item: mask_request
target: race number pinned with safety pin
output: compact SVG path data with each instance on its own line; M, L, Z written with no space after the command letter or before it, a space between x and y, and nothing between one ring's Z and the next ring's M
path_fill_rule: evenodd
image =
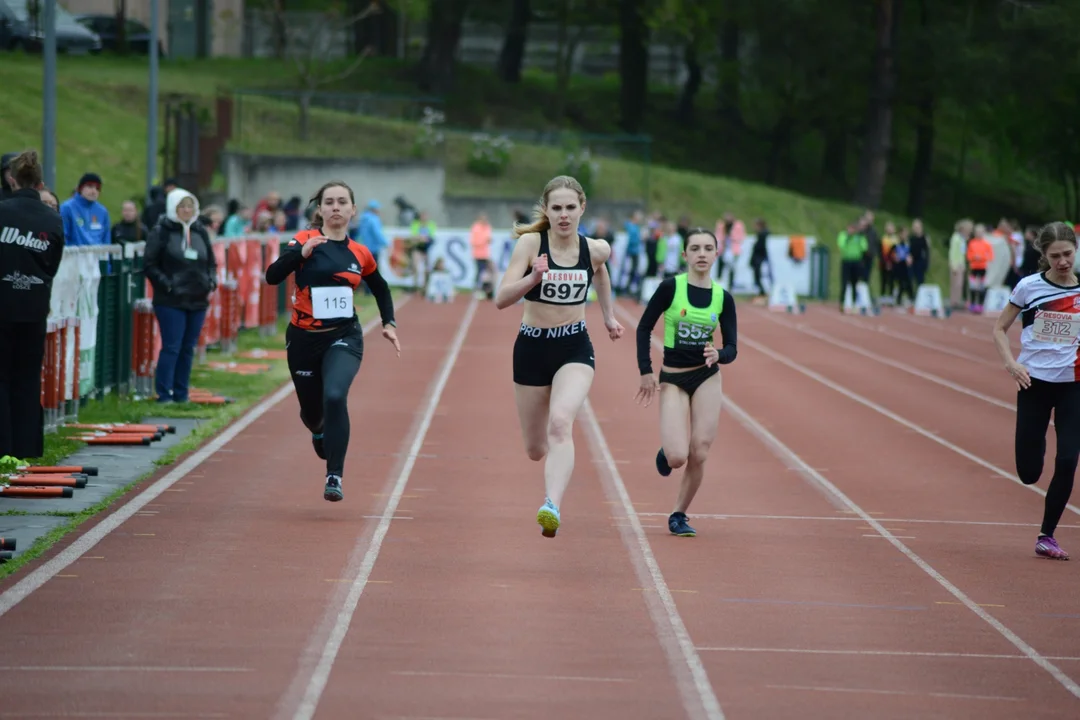
M321 320L339 319L351 317L355 312L353 304L353 289L349 286L327 286L325 287L311 287L311 293L313 318Z
M586 270L581 269L573 269L569 270L550 270L544 273L541 283L541 296L546 302L570 304L582 302L585 298L588 279Z
M1040 310L1035 313L1034 321L1032 325L1033 335L1036 340L1043 342L1057 344L1076 344L1078 336L1080 336L1080 317L1073 313L1046 311Z

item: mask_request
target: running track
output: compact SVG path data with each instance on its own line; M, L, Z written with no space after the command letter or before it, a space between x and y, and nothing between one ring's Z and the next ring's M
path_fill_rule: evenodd
M1014 394L988 339L992 322L984 318L843 317L828 305L799 316L774 315L741 301L739 360L723 370L727 402L702 489L690 513L698 538L674 538L665 531L676 481L656 475L657 407L637 408L633 331L639 306L620 304L625 339L610 343L595 305L588 312L599 366L591 397L576 426L577 470L563 505L563 526L556 540L543 540L533 517L543 498L541 467L524 458L513 402L509 363L521 307L504 310L460 298L453 306L411 302L400 310L402 358L375 334L351 396L352 436L342 504L322 501L320 468L287 389L104 519L88 524L17 578L0 584L0 717L505 719L510 718L1074 718L1080 715L1080 563L1039 560L1032 554L1045 485L1022 487L1011 471ZM1057 537L1080 555L1080 510L1068 509Z

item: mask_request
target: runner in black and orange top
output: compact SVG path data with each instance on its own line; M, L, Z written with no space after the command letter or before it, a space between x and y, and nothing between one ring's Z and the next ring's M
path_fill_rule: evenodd
M1071 495L1080 451L1080 283L1074 270L1077 242L1073 229L1065 223L1056 222L1042 228L1033 244L1040 253L1040 272L1024 277L1014 288L1010 301L997 320L993 333L994 341L1008 371L1018 386L1015 439L1015 455L1018 476L1024 484L1031 485L1039 480L1043 469L1048 425L1053 410L1057 443L1054 471L1045 499L1044 516L1035 549L1037 556L1065 560L1070 556L1056 543L1054 533ZM1018 360L1014 360L1006 334L1017 316L1021 317L1021 350Z
M312 229L300 231L290 241L279 257L266 271L266 282L278 285L294 272L296 289L291 320L286 332L287 360L300 407L301 420L311 432L316 453L326 461L325 500L336 501L343 499L341 482L350 430L347 402L349 389L362 361L364 347L363 332L356 315L353 297L363 279L375 297L383 325L382 335L400 352L391 293L385 280L378 271L376 260L367 248L347 236L348 223L356 212L353 191L344 182L334 181L323 186L311 199L318 206L311 223Z

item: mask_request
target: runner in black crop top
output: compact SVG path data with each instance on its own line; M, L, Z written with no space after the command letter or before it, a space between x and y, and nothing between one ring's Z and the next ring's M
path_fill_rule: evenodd
M576 305L585 304L594 274L588 242L585 236L579 234L579 257L576 264L566 267L557 265L551 255L547 230L541 230L538 255L547 255L549 270L545 273L542 282L530 289L524 296L524 300L556 305ZM530 266L522 277L528 276L533 270Z

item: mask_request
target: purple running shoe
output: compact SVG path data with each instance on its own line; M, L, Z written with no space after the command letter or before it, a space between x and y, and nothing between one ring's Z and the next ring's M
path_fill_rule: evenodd
M1052 559L1065 560L1069 560L1069 555L1061 548L1053 537L1041 535L1037 541L1035 549L1036 554L1040 556Z

